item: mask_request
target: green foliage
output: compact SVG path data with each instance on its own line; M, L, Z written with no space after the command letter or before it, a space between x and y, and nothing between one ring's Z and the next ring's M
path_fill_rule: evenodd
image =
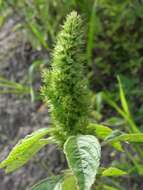
M6 94L10 93L15 94L23 94L21 95L25 94L29 94L30 90L30 88L22 84L16 82L10 81L1 76L0 77L0 94Z
M122 107L124 111L127 115L131 115L130 114L127 102L124 92L121 81L119 76L118 75L119 89L120 94L120 98L122 105Z
M128 109L127 106L127 101L126 101L123 89L122 90L120 85L119 88L120 86L120 95L121 95L120 97L121 103L123 107L121 109L118 105L113 99L112 101L112 98L108 92L106 92L103 94L104 100L118 112L118 114L119 114L123 117L126 122L130 127L129 129L128 127L128 131L138 133L136 132L140 132L140 130L137 126L133 119L131 113L130 115L129 109L128 111L125 109ZM125 107L126 104L126 108Z
M74 176L72 175L67 175L64 180L62 186L62 190L78 190L78 188L76 180Z
M41 129L33 133L25 138L16 145L5 160L0 165L0 167L6 169L6 172L10 172L15 170L26 163L33 155L45 145L50 142L56 143L60 146L64 144L64 151L69 164L69 166L74 175L71 175L70 179L66 177L66 172L63 177L59 176L46 179L35 186L31 189L38 190L44 190L47 186L50 190L72 188L78 189L78 186L80 190L90 190L93 183L94 183L96 174L100 163L100 145L95 136L84 134L87 133L86 128L88 121L90 101L89 96L90 92L88 88L87 80L84 76L84 56L83 52L84 44L84 32L82 20L80 16L76 12L72 12L67 18L57 39L57 43L54 49L52 67L50 71L45 71L43 76L44 84L42 91L43 97L50 105L54 129ZM51 136L51 138L45 138L47 134ZM74 134L76 136L69 136ZM77 182L76 184L75 178Z
M103 140L112 133L112 129L106 126L101 124L91 123L86 127L89 129L94 130L97 137L102 139Z
M41 181L31 188L31 190L61 190L61 186L63 181L63 176L53 176L51 177L50 177Z
M107 185L104 185L104 188L103 186L104 190L120 190L122 189L118 189L118 188Z
M126 172L120 169L113 167L111 167L106 169L102 172L102 176L113 176L113 177L125 175L128 174Z
M54 125L63 128L63 131L67 132L71 135L79 132L83 132L87 124L87 120L89 113L90 100L89 97L89 91L87 85L88 85L85 77L84 76L84 56L85 58L84 51L84 33L83 24L81 19L76 12L72 12L67 18L64 25L63 24L62 30L59 34L57 38L57 42L53 52L53 56L52 67L50 71L45 71L43 75L44 86L42 89L42 94L46 101L50 106L51 111Z
M121 141L126 142L124 141L135 143L143 143L143 133L131 133L129 134L124 134L117 136L114 137L109 140L109 141L113 141L111 142L116 141Z
M44 129L39 129L38 131L34 132L31 134L27 136L16 145L12 150L8 156L4 161L0 163L0 168L4 168L5 169L7 173L11 172L21 167L22 166L44 146L49 143L49 140L43 138L49 133L49 130L46 128L42 128Z
M114 135L112 134L116 132L114 131L110 128L104 125L95 123L90 123L87 127L88 131L91 131L91 134L94 134L99 138L103 140L105 140L109 137L111 136L109 135ZM111 144L116 150L117 148L117 150L122 152L123 150L121 143L118 141L113 141L115 142L111 142ZM117 135L116 133L115 137Z
M77 186L76 184L75 177L73 175L69 174L66 173L65 176L61 175L53 176L45 179L41 181L32 187L31 190L77 190Z
M138 87L138 81L136 77L141 74L142 54L141 56L142 44L142 25L142 9L141 2L137 1L109 1L101 0L97 1L89 0L78 1L74 0L68 1L60 0L46 1L48 0L27 1L7 0L2 2L4 9L8 8L8 15L11 15L13 9L23 20L23 28L27 30L27 37L35 49L40 50L44 49L49 52L51 45L59 28L59 24L70 9L74 8L85 14L88 27L87 36L87 43L85 43L85 34L82 19L76 12L72 12L67 18L58 36L52 57L51 69L44 71L43 76L42 98L46 101L50 108L51 112L53 129L44 129L33 133L17 144L6 159L0 165L1 168L5 168L7 172L13 171L24 164L39 150L46 144L52 140L45 138L47 134L51 136L53 143L57 143L60 147L64 149L71 173L67 176L66 172L62 175L45 179L32 188L34 190L44 190L48 189L53 190L87 190L91 189L92 184L98 190L122 190L126 188L126 184L122 184L121 178L117 182L109 177L125 174L125 172L117 168L133 171L136 176L142 175L142 167L141 169L143 154L140 145L133 145L136 143L142 143L143 136L141 130L132 117L131 112L135 106L134 100L128 105L127 98L132 99L131 90L135 87L135 94L141 98L142 92ZM110 167L104 171L103 180L101 175L94 184L96 174L99 166L100 150L100 146L96 139L97 136L100 140L104 151L104 146L110 144L115 148L108 156L113 159L111 165L118 167ZM36 99L33 84L33 74L36 68L40 69L41 63L45 63L44 59L33 63L29 69L30 84L30 88L4 80L0 81L0 85L9 89L23 91L27 93L31 93L32 100ZM89 68L94 67L94 61L97 67L90 72L88 77L92 78L92 87L96 87L97 93L91 98L85 71L84 71L86 56ZM119 93L113 93L114 81L116 75L121 73L121 80L118 76L119 88ZM3 17L0 21L1 26L6 16L3 14ZM95 110L91 110L91 103L93 103ZM126 143L129 143L130 149L126 148ZM105 102L110 106L107 110ZM116 102L120 99L121 106ZM124 91L126 88L127 99ZM115 111L121 116L116 116ZM113 106L114 112L110 111ZM94 73L96 77L91 77ZM132 80L130 76L135 76ZM106 156L102 158L106 161ZM101 92L105 89L106 93ZM127 75L123 77L126 71ZM143 113L141 109L139 114ZM128 176L130 180L133 177ZM120 154L116 151L120 151Z
M64 146L64 151L66 155L66 157L68 161L69 166L73 172L76 177L79 186L79 190L90 190L93 183L94 183L96 174L100 163L101 150L100 145L98 141L94 136L90 135L81 135L79 136L72 136L68 138Z
M120 73L127 72L127 77L131 76L131 73L134 77L141 68L142 62L142 58L143 58L141 53L140 48L142 48L141 40L142 40L141 34L143 29L142 26L143 19L142 18L142 14L140 10L142 9L142 2L137 0L125 1L107 1L99 0L96 7L96 14L99 19L99 25L98 25L101 29L95 37L95 44L96 58L95 56L97 68L100 68L102 73L111 77L113 75L115 76Z

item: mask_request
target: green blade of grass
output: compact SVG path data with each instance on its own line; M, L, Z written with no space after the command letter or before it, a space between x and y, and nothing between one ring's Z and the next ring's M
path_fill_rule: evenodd
M131 115L130 114L127 102L123 88L120 77L118 75L117 77L119 85L120 101L121 100L122 107L124 111L124 113L125 111L127 115Z

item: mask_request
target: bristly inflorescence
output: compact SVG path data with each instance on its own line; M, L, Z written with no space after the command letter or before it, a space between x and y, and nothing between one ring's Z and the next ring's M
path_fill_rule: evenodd
M88 122L88 115L90 107L89 98L89 92L87 80L84 71L85 56L84 51L84 32L82 20L80 16L76 12L72 12L72 13L68 15L66 20L62 28L62 29L57 38L57 42L53 52L53 59L51 67L52 67L50 71L44 71L43 76L43 80L44 84L42 90L42 94L45 100L50 107L54 127L57 127L71 135L72 134L83 133L86 126Z

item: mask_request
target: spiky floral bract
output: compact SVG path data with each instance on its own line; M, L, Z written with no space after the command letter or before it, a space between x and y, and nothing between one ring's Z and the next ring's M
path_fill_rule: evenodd
M42 94L44 98L50 107L54 126L59 128L64 131L68 134L71 135L71 134L84 133L86 126L88 122L88 115L90 107L89 100L90 93L89 92L88 85L84 71L85 56L84 47L84 39L85 35L83 27L83 23L81 18L76 12L72 12L72 13L68 15L66 20L62 28L62 29L57 38L57 42L53 54L53 59L51 67L52 67L50 71L45 71L43 75L44 86L42 89Z

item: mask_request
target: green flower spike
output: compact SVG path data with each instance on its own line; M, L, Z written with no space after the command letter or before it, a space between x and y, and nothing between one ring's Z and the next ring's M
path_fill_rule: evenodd
M84 48L84 36L85 38L84 32L83 25L82 21L80 17L76 12L72 12L67 18L62 28L62 29L57 38L57 42L53 54L53 59L51 67L52 67L50 71L44 71L43 77L44 85L42 89L42 94L45 100L50 106L54 127L60 127L61 131L63 131L70 135L81 133L85 131L84 126L85 128L88 122L87 120L89 111L89 91L87 82L86 77L84 71L85 55Z

